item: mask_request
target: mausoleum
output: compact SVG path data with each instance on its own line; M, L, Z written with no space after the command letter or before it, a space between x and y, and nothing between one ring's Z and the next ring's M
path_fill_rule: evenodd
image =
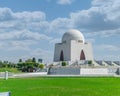
M72 62L77 61L84 61L93 60L93 57L92 46L90 42L86 42L84 36L80 31L73 29L70 30L64 33L62 38L61 43L56 43L55 45L54 56L54 60L55 62L64 61L74 61Z

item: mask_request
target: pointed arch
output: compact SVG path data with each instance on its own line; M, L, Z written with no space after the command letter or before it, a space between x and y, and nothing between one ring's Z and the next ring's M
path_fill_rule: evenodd
M64 57L63 50L61 50L60 57L60 61L64 61Z
M86 59L85 56L84 51L82 49L80 56L80 60L85 60Z

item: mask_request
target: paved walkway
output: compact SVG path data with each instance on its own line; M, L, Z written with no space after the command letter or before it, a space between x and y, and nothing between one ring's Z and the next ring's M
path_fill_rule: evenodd
M120 77L120 75L112 75L114 74L110 75L47 75L47 72L37 72L33 73L24 73L14 74L13 76L9 76L9 78L21 78L34 77L108 77L112 76L116 77ZM1 78L6 78L4 77L0 77Z

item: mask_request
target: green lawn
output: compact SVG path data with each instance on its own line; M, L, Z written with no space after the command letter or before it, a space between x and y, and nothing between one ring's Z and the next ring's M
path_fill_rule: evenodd
M50 77L52 78L43 77L40 77L36 78L15 78L6 80L0 79L0 92L9 91L11 91L12 95L13 96L120 96L120 78L110 77L89 77L69 78L71 77L67 78L56 78Z

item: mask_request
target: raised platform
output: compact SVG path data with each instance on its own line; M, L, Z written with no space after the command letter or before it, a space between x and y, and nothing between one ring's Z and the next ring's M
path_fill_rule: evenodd
M112 75L120 73L119 70L119 68L113 67L51 67L53 68L49 68L48 73L48 75Z

